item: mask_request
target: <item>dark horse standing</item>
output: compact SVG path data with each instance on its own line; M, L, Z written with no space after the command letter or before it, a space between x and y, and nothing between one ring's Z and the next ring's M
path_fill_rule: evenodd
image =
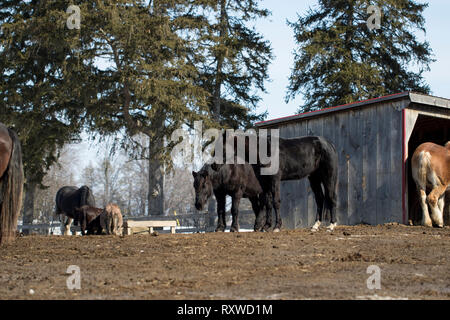
M0 122L0 244L9 243L13 241L16 233L18 216L21 209L24 177L23 171L21 147L19 140L15 132L9 129Z
M272 221L272 204L275 211L276 219L274 231L276 232L280 230L282 223L280 212L280 187L281 181L293 180L297 180L308 177L315 199L317 206L316 222L312 230L317 231L322 221L323 208L330 210L331 222L329 229L330 231L334 230L336 223L335 208L336 210L337 197L336 192L338 168L338 157L334 146L323 137L311 136L297 138L287 139L279 138L279 169L277 173L273 175L261 175L259 170L264 165L258 164L259 168L256 173L259 181L263 190L263 201L266 206L266 221L264 226L264 217L260 216L257 220L256 227L257 231L263 229L267 230L271 227ZM270 139L268 139L268 144L270 144Z
M55 210L57 215L65 214L68 217L64 224L65 228L64 235L69 235L70 225L74 219L74 225L77 225L79 220L79 215L76 210L76 208L80 208L86 205L90 206L95 207L95 199L89 187L83 186L80 188L69 186L63 187L57 192L55 202L56 200L56 205Z
M250 139L245 136L245 161L249 161L251 152L257 152L257 163L253 166L258 181L263 190L260 200L260 207L266 209L266 217L262 214L258 215L254 231L269 230L272 225L272 208L274 208L276 217L274 232L279 232L282 224L280 209L280 189L281 181L296 180L308 177L314 194L317 207L316 223L311 230L317 231L321 224L324 207L329 210L331 218L330 231L334 230L336 223L336 218L335 214L337 199L336 191L338 171L338 157L334 146L323 137L313 136L308 136L297 138L285 139L279 138L278 151L278 157L271 153L273 148L276 153L276 144L272 145L272 137ZM264 165L261 160L260 148L265 145L269 152L268 156L272 161ZM275 166L276 173L262 174L262 169ZM234 144L234 150L235 156L237 151L237 137L231 140ZM223 156L226 161L227 144L223 144ZM229 141L224 133L221 141ZM257 145L251 145L250 140L257 141ZM272 163L276 158L278 163Z
M193 172L195 193L196 193L195 205L198 210L202 210L207 201L214 193L217 202L218 224L216 232L221 232L225 231L226 225L225 212L226 214L226 195L232 196L232 206L231 211L233 220L230 232L239 232L238 210L241 198L248 198L250 201L255 214L258 218L260 211L260 201L259 197L262 192L262 189L256 177L252 166L248 164L224 165L205 165L200 172Z

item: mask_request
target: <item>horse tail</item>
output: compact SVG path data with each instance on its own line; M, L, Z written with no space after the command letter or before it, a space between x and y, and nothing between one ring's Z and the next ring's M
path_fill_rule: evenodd
M2 201L0 209L0 244L5 243L9 243L13 241L16 233L18 216L22 207L22 202L24 178L21 145L17 134L8 128L9 135L13 142L13 146L8 168L0 182L0 189Z
M337 192L336 194L338 175L338 154L334 145L323 138L320 138L321 142L322 152L322 157L320 165L321 169L324 188L324 207L327 214L336 208L337 202Z
M426 190L427 181L427 177L429 169L431 169L431 157L430 153L426 152L421 152L419 155L418 160L417 173L416 171L417 176L417 180L416 182L422 189Z
M60 208L60 203L59 205L60 200L61 192L62 189L59 189L55 197L55 207L54 216L57 217L62 213L62 210Z
M95 200L93 196L92 192L90 188L86 186L82 186L80 189L80 207L86 205L94 207L95 205Z

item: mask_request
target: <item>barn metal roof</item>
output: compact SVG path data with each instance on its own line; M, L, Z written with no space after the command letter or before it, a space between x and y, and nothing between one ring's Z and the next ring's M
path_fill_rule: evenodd
M371 99L334 107L319 110L300 114L266 121L260 122L255 125L258 127L265 127L299 120L312 117L316 117L333 112L338 112L349 109L354 109L372 105L383 102L401 99L405 98L409 98L410 102L420 104L449 109L450 113L450 100L443 98L412 92L403 92L372 99Z

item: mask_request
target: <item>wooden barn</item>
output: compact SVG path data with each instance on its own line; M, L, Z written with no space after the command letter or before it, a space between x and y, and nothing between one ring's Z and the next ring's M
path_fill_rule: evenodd
M450 100L411 92L405 92L388 96L303 114L257 123L258 128L279 129L281 138L291 138L309 135L321 135L333 143L338 151L339 164L337 216L338 224L345 225L367 224L374 225L392 222L405 223L420 221L421 213L414 184L410 170L409 161L417 146L424 142L433 142L442 145L450 140ZM308 227L313 225L316 213L316 204L307 178L299 181L290 181L282 182L281 191L281 212L283 220L283 227L288 228Z

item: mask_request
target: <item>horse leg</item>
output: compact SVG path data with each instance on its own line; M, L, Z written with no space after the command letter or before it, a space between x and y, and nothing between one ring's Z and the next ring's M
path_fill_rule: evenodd
M68 236L69 234L70 236L70 227L72 223L73 219L69 217L66 216L66 220L64 224L64 235Z
M442 214L442 218L444 214L445 198L445 192L439 199L438 204L439 210Z
M221 195L216 194L217 205L218 221L218 225L216 229L216 232L224 232L226 228L226 221L225 217L226 209L226 196L225 194Z
M281 199L280 198L280 192L278 189L274 194L273 200L274 204L274 208L276 220L275 228L274 228L273 232L280 232L282 223L280 208Z
M272 202L273 197L271 192L264 192L262 196L263 197L262 202L264 205L266 209L266 219L264 227L263 226L264 231L269 231L272 226L272 216L273 200Z
M231 227L230 232L239 232L239 223L238 219L239 211L239 207L240 201L242 197L242 192L237 192L232 198L232 206L231 210L232 216L232 223Z
M310 182L310 185L314 194L317 207L316 221L313 227L312 226L312 231L314 232L318 231L320 226L322 222L323 207L324 201L324 195L322 189L321 182L318 178L317 176L312 175L308 178Z
M423 226L432 227L432 222L430 217L428 208L427 201L426 189L421 187L422 186L417 185L417 187L419 191L420 204L422 211L422 224Z
M324 205L325 209L329 210L330 214L330 224L326 231L333 232L337 225L336 213L337 199L336 187L337 183L337 175L333 173L329 174L322 174L322 183L324 187Z
M253 197L249 199L252 205L252 208L255 214L255 221L254 232L258 232L262 231L264 224L264 217L265 217L262 211L263 207L263 202L259 200L261 199L258 197ZM262 194L261 197L262 199Z
M88 233L89 235L89 230L87 224L87 219L86 214L83 209L83 212L79 215L81 216L80 219L81 234L84 236L86 233L86 229L88 229ZM75 222L74 220L74 225L76 226Z
M427 198L429 204L431 209L431 218L432 220L439 228L443 228L444 224L443 219L443 211L439 209L439 207L438 203L440 200L440 198L444 196L446 190L446 186L445 186L441 184L441 185L435 187L430 193Z

